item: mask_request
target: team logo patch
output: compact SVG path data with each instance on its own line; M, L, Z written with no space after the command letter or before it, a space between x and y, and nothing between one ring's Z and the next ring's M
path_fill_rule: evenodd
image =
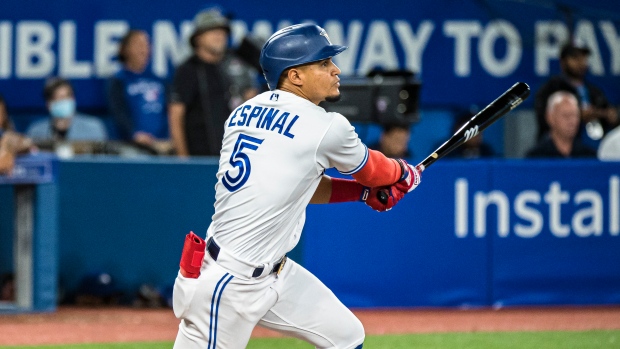
M271 101L278 101L279 95L280 94L274 93L273 92L270 98Z
M324 29L322 31L321 29L320 35L325 37L327 40L329 44L329 45L333 45L332 44L330 40L328 35Z

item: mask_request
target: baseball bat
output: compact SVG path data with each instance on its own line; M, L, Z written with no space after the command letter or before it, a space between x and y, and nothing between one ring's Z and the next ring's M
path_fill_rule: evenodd
M528 97L530 93L530 88L525 82L516 82L513 86L475 115L468 121L446 141L420 163L418 165L419 170L423 171L435 162L477 135L504 115L516 107ZM388 199L388 195L386 191L382 190L377 193L378 200L386 205Z

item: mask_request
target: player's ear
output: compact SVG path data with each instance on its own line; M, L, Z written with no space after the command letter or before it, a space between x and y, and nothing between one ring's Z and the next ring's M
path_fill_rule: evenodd
M302 72L297 68L290 68L288 72L288 78L290 82L296 86L300 86L303 85Z

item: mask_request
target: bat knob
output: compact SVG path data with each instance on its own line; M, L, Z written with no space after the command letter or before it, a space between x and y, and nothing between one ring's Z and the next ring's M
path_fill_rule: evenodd
M388 199L389 197L386 189L384 189L377 192L377 198L381 203L385 205L388 203Z

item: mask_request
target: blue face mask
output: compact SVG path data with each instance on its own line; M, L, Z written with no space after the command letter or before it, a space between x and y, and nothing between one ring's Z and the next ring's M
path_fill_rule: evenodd
M67 118L71 117L75 114L76 106L75 100L70 98L71 99L64 99L56 101L51 103L49 109L51 115L55 118Z

